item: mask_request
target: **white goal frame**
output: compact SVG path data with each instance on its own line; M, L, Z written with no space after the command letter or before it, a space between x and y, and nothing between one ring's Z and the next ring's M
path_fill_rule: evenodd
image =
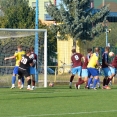
M24 32L22 31L33 32L44 32L44 87L47 87L47 29L16 29L4 28L0 28L0 31L17 31Z

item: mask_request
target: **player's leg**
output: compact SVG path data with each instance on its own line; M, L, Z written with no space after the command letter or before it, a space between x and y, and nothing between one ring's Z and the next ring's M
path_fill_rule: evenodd
M28 87L27 85L27 89L29 90L33 90L31 88L31 79L29 75L27 78Z
M24 78L23 71L25 71L19 68L18 69L18 81L20 81L21 83L23 77L23 80L25 79ZM23 85L19 85L19 89L23 89L24 85L24 83L21 84ZM24 82L24 81L23 81L23 82Z
M80 85L86 82L87 82L88 77L88 73L87 69L82 69L82 71L81 75L82 73L81 77L85 79L80 80L76 85L78 88L79 90Z
M74 77L77 72L77 69L76 68L72 68L71 72L72 74L70 77L69 88L72 88L72 84Z
M100 83L100 78L98 78L97 85L98 88L101 88Z
M72 88L72 83L75 75L73 73L70 78L69 87L70 88Z
M90 87L93 81L93 76L91 75L92 69L93 68L87 68L88 72L88 81L87 85L88 83L87 88L90 89Z
M116 70L115 68L111 67L110 66L111 76L109 76L106 82L106 86L107 88L105 89L112 89L108 86L109 84L109 83L113 78L115 76Z
M20 85L19 83L18 85L19 89L23 89L24 87L24 83L21 84L22 79L22 77L24 81L24 76L18 75L18 83L20 82Z
M25 88L24 87L25 78L23 77L21 78L22 84L21 85L21 89Z
M35 74L32 74L32 89L35 89Z
M32 89L36 88L35 87L35 68L34 67L30 67L30 74L32 78Z
M94 76L93 85L93 89L96 90L97 89L96 86L98 82L99 77L99 73L98 69L94 68L91 68L90 71L92 76Z
M25 88L24 87L24 82L25 80L23 76L22 77L18 77L18 87L21 89Z
M103 80L103 85L102 89L106 89L107 85L106 86L108 78L109 77L111 77L111 72L109 68L107 67L108 68L104 68L102 69L104 73L104 77L105 76Z
M75 86L77 88L75 89L80 89L80 84L83 84L84 82L84 80L82 80L82 67L80 65L78 68L77 66L78 79L78 81Z
M18 87L22 87L23 89L24 85L24 77L23 77L19 79L18 80Z
M27 85L27 90L32 90L31 85L31 79L30 75L29 70L23 70L23 76L25 76L27 81L28 87Z
M17 73L18 75L18 66L15 66L13 72L12 81L12 85L11 89L15 88L16 76Z

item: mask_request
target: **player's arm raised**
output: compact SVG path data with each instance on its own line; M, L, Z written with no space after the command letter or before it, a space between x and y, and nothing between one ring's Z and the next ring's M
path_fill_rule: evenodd
M17 56L13 56L9 57L5 57L4 60L15 59L16 57Z

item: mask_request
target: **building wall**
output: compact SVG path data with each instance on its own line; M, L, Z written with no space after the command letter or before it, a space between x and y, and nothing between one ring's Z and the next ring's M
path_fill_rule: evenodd
M39 19L43 21L45 21L45 19L44 15L49 13L46 12L45 5L46 4L48 4L49 0L38 0L39 4L38 3L39 7ZM36 0L29 0L29 6L33 7L33 5L31 4L36 3ZM56 2L56 0L50 0L55 4Z
M63 63L65 63L65 64L69 66L67 66L68 68L66 69L70 69L71 59L72 52L71 52L73 45L73 39L72 38L68 36L68 40L59 40L58 38L57 43L57 47L58 59L57 57L58 61L58 65L59 67L62 66ZM77 41L76 42L76 50L77 52L81 52L82 53L81 49L82 51L82 44L80 40L79 40Z
M94 7L97 8L101 8L105 3L105 5L107 4L111 5L109 7L111 12L117 12L117 0L94 0Z

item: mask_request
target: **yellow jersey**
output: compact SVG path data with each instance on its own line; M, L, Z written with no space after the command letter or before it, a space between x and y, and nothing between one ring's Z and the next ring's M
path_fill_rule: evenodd
M90 59L87 67L90 68L96 68L98 59L99 59L99 54L97 53L93 53L93 54Z
M19 66L20 60L21 60L23 55L25 55L25 51L16 51L14 55L16 58L16 65L14 66Z

